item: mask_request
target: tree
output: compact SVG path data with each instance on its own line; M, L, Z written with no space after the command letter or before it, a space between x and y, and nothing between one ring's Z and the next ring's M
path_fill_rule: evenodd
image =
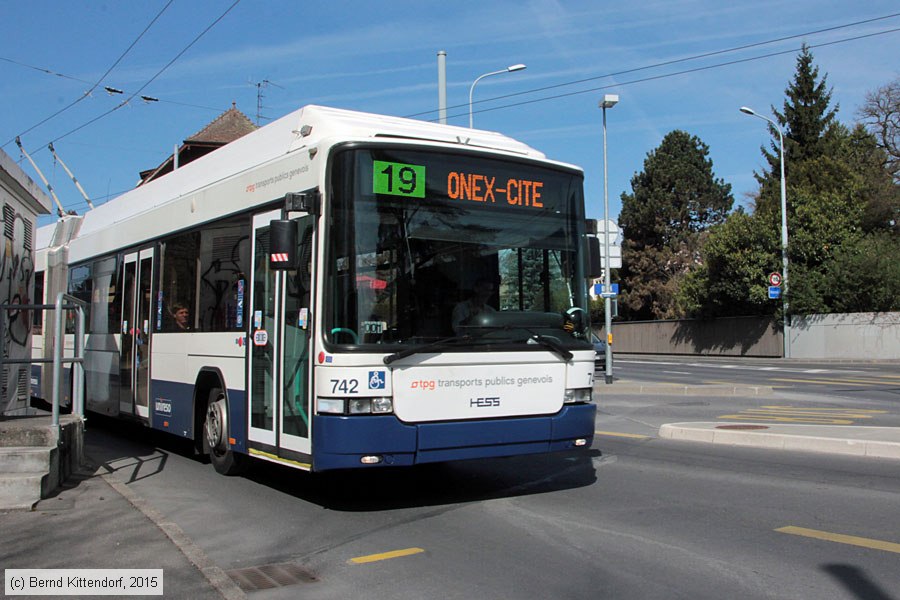
M900 77L875 91L867 93L863 106L859 109L858 114L868 131L874 135L878 145L884 152L884 167L892 176L895 181L900 181Z
M886 157L875 136L858 126L851 130L834 120L838 109L829 107L830 94L825 85L826 75L820 79L809 49L804 47L797 61L797 70L786 94L783 113L775 113L785 132L789 276L788 298L792 313L825 313L849 309L847 289L838 287L865 280L865 291L852 302L853 310L883 310L892 303L886 300L895 289L896 268L887 268L887 264L900 264L897 242L889 243L896 235L900 201L898 187L884 167ZM680 309L693 315L710 316L778 313L782 304L766 299L766 274L781 269L779 156L762 150L773 169L757 177L761 185L755 214L733 214L724 226L713 228L702 254L704 266L687 276L677 297ZM865 274L849 275L840 270L851 267L866 269Z
M712 228L709 233L709 238L702 252L703 260L702 266L686 275L678 292L678 305L681 312L686 315L706 318L721 316L774 314L777 306L769 299L763 283L769 273L780 270L779 229L765 218L736 211L722 224Z
M852 312L895 311L900 310L900 237L889 232L879 231L864 236L856 244L848 245L838 249L833 260L829 263L825 275L829 282L828 304L836 312Z
M865 233L877 231L900 231L900 183L888 169L889 165L884 149L880 147L875 135L866 130L863 125L859 124L853 130L848 132L840 147L840 157L858 177L857 183L858 187L857 193L863 203L862 228Z
M622 274L625 290L619 300L620 314L631 319L669 318L677 315L675 297L680 279L699 264L699 252L706 229L724 220L733 203L730 185L714 177L708 146L695 136L676 130L666 135L658 148L648 154L642 173L636 173L631 181L632 194L623 193L619 224L625 233Z
M772 106L775 119L782 127L784 134L784 155L786 180L791 181L791 169L794 164L824 155L830 148L826 134L834 123L838 107L830 108L831 92L826 86L827 74L819 80L819 68L813 64L814 57L805 43L797 60L794 78L785 90L786 96L781 113ZM778 132L770 124L769 129L773 139L771 143L772 152L761 150L770 166L769 172L756 176L761 185L760 196L757 207L766 210L778 210L780 206L780 146Z

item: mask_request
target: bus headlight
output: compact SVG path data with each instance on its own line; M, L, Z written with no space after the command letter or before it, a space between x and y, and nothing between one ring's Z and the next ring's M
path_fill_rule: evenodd
M387 414L393 412L392 399L393 398L387 397L372 398L372 414Z
M348 414L366 414L371 413L371 399L367 398L355 398L347 400Z
M345 410L345 403L343 399L337 398L317 398L317 412L325 414L344 414Z
M565 389L564 402L568 404L575 403L586 403L592 401L592 388L570 388L572 389Z
M373 414L389 414L393 412L392 397L360 398L352 398L348 399L338 398L323 398L321 397L317 399L317 409L319 414L339 414L350 415Z

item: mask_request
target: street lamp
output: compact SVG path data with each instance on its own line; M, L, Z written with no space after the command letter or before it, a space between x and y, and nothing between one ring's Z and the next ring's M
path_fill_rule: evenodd
M473 121L472 100L474 89L477 83L482 79L489 76L527 69L525 64L514 64L502 70L486 73L476 78L470 88L469 95L469 127L473 129Z
M611 342L612 338L611 327L612 323L611 314L612 307L611 298L610 266L608 189L607 146L606 110L616 105L620 96L607 93L599 104L603 115L603 161L604 183L604 281L603 287L605 320L606 346L605 355L605 383L610 385L613 381L612 370L612 351Z
M784 358L790 358L790 323L788 289L788 240L786 194L784 139L782 127L775 121L763 115L757 113L749 107L743 106L739 110L745 114L763 119L772 125L778 131L780 144L780 171L781 205L781 237L783 270L782 277L782 291L784 326Z

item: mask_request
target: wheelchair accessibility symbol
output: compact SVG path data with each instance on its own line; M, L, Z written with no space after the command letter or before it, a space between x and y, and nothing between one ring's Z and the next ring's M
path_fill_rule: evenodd
M386 381L384 371L369 371L369 389L385 389L385 385Z

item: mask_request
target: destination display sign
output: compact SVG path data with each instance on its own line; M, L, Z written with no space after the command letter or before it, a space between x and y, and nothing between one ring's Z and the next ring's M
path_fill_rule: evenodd
M560 182L569 179L547 170L514 163L506 164L499 161L481 161L469 158L455 160L450 156L437 156L432 160L413 163L379 160L372 160L372 190L375 194L414 199L428 198L440 202L480 203L498 208L531 208L540 209L553 208L565 196L560 189ZM425 158L421 155L414 158Z

